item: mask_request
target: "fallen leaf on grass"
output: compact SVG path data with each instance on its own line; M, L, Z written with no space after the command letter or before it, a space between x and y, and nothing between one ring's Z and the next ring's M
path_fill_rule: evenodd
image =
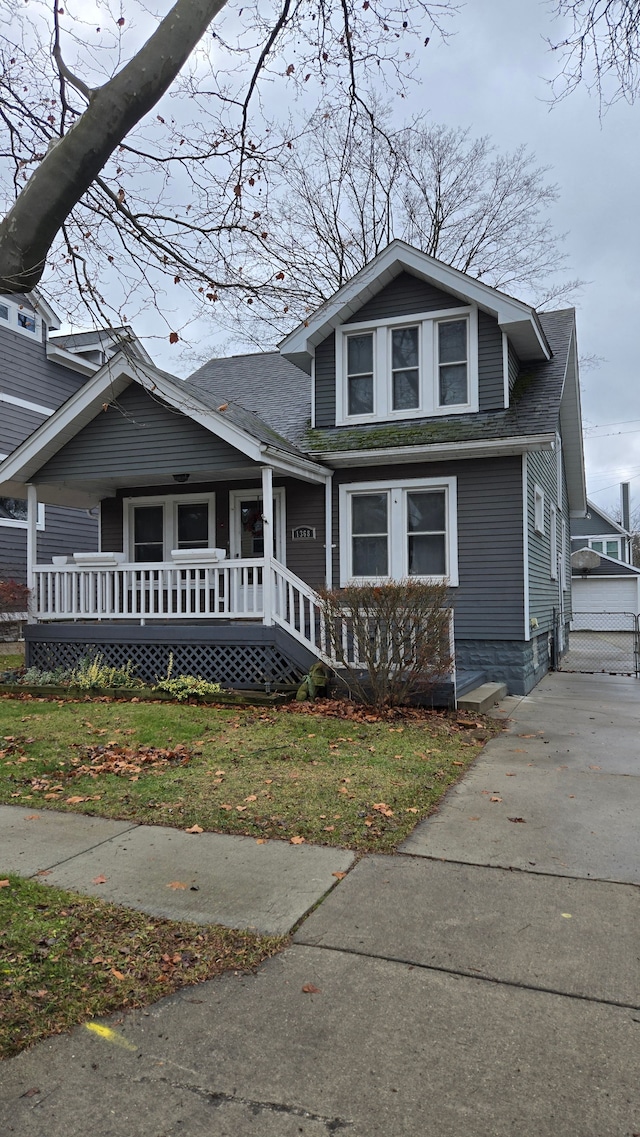
M302 988L302 993L321 993L321 990L311 983L306 983Z
M76 804L84 802L89 799L83 796L72 796L64 800L66 804Z
M172 881L167 884L166 887L175 890L187 890L187 885L185 882L177 881Z
M185 832L191 834L198 834L204 832L203 828L196 824L195 823L192 827L185 829Z
M331 825L325 827L323 827L323 831L327 832L331 832L335 831L335 826Z
M522 817L510 817L507 819L511 822L516 823L526 823L524 818Z
M464 763L460 761L452 761L452 765L458 767L463 767Z
M121 981L125 979L124 974L115 968L111 968L111 974L116 978Z
M97 884L101 884L106 883L107 879L104 875L101 874L95 878L93 878L92 883Z
M393 812L385 802L381 802L379 803L374 803L372 806L373 809L381 814L386 817L393 817Z
M10 885L10 880L8 879L3 879L5 880L0 880L0 888L7 887L11 886Z
M306 842L304 836L293 836L290 840L290 844L295 845L299 845Z
M415 807L406 807L405 812L414 813L412 814L417 814L419 808Z
M222 810L229 811L233 809L233 806L229 804L221 804L220 807Z
M332 873L332 876L336 877L338 880L342 880L347 876L346 872L337 871Z
M246 811L247 807L242 805L238 805L235 807L237 812L241 812Z
M247 796L244 800L247 802L253 802L257 800L257 796L256 794L252 794Z

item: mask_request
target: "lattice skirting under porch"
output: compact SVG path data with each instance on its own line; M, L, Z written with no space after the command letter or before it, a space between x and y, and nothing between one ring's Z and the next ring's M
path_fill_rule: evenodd
M66 626L63 634L35 638L32 628L26 630L27 665L46 670L77 665L82 658L101 656L108 666L125 667L130 660L134 666L134 674L146 682L152 682L166 675L171 655L173 659L172 676L187 674L218 682L228 688L268 689L280 685L297 683L308 668L308 661L288 645L255 634L241 638L242 628L231 643L228 638L194 637L196 630L190 627L188 643L179 635L143 638L129 627L119 628L120 637L104 634L104 628L96 636L86 630Z

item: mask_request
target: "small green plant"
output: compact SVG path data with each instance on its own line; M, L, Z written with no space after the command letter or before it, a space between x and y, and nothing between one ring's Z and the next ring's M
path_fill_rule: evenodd
M112 667L104 663L104 658L100 653L93 657L81 659L77 667L70 670L68 681L70 685L83 689L104 688L129 688L141 685L141 681L133 676L133 663L129 660L124 668Z
M65 685L69 683L69 678L71 673L70 669L61 667L55 668L51 670L45 670L34 666L27 669L21 677L20 682L24 684L33 686L50 685Z
M190 697L217 694L223 690L219 683L208 681L201 677L182 675L172 679L174 659L173 653L170 653L167 670L167 675L163 678L158 680L152 689L162 691L172 695L178 701L184 701Z

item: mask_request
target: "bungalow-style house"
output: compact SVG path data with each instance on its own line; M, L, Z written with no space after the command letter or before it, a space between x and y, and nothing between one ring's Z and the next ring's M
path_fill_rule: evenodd
M0 466L0 492L28 498L32 623L27 629L28 659L38 666L67 661L97 647L111 662L135 661L140 674L161 674L172 651L175 667L238 686L288 681L317 656L327 657L315 590L355 582L413 578L449 581L458 683L501 679L513 693L527 693L549 668L552 650L563 651L570 616L569 517L586 509L574 311L537 314L532 308L399 241L395 241L282 342L278 351L211 360L185 382L122 353L109 360ZM100 510L100 553L92 556L71 548L52 565L34 557L39 504Z
M67 335L56 334L61 322L48 303L35 292L27 296L0 296L0 457L4 459L37 428L52 417L59 406L78 390L126 340L141 359L150 360L140 345L135 343L128 329ZM48 505L40 502L36 521L37 561L46 563L55 555L73 550L95 550L98 546L98 520L85 509L69 508L65 505ZM0 579L14 579L24 584L27 574L27 505L25 496L0 495Z
M629 482L621 485L621 525L588 499L585 517L571 519L573 618L571 627L575 630L594 629L604 631L631 627L629 618L640 614L640 569L632 564L632 534L630 529ZM583 556L584 550L589 550L592 556Z

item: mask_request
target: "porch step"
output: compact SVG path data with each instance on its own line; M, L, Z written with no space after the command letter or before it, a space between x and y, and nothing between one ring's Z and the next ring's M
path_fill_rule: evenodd
M459 698L483 684L487 681L487 675L485 671L481 670L460 669L456 667L456 691Z
M458 698L457 703L458 709L471 711L477 713L489 713L495 704L508 694L507 684L496 682L489 682L482 684L466 694Z

